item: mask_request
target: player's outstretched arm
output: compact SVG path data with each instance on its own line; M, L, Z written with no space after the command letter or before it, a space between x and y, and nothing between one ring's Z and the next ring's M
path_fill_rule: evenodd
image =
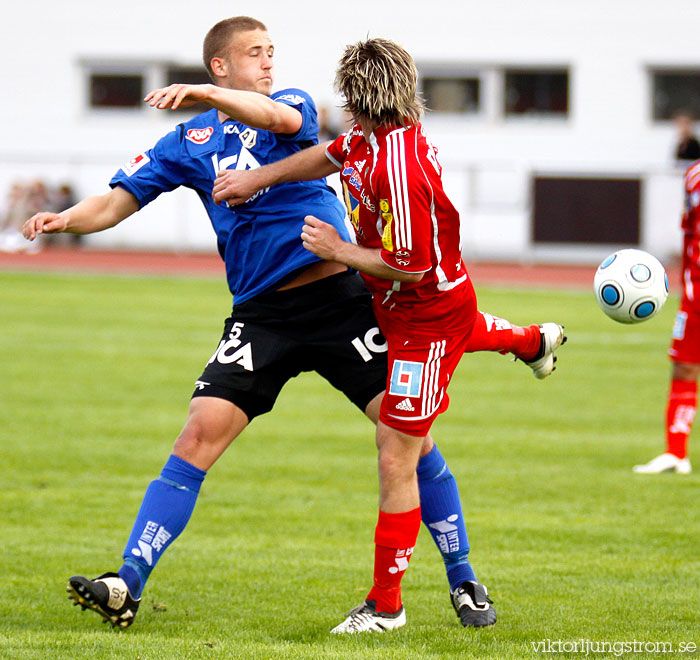
M411 282L421 281L424 273L406 273L390 267L381 258L381 250L363 247L343 240L333 226L313 216L305 216L305 224L301 236L304 247L322 259L339 262L373 276L384 279Z
M58 233L65 232L79 234L95 233L114 226L139 209L139 203L133 195L120 187L116 187L106 194L87 198L61 213L41 212L36 214L24 223L22 233L27 240L33 241L40 233Z
M228 116L249 126L273 132L292 135L300 130L302 125L302 114L291 106L274 101L264 94L248 91L227 89L211 84L190 85L184 84L175 84L154 90L143 99L156 109L170 109L185 108L198 103L204 103L219 110Z
M219 172L214 184L212 194L214 201L218 204L225 200L229 205L235 205L243 203L259 190L277 184L292 181L305 181L318 179L339 171L338 167L328 159L325 152L327 144L320 144L300 151L286 158L264 166L248 170L224 170Z

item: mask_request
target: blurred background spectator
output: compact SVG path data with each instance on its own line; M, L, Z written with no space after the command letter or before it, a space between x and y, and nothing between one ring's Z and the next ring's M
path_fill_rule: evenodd
M700 143L694 134L693 127L693 122L694 118L691 112L685 110L681 110L676 113L674 117L674 122L678 137L678 142L675 156L677 161L686 162L694 161L700 159Z
M60 234L53 236L44 236L34 242L30 243L24 239L21 233L21 228L25 221L39 211L46 211L61 212L74 204L74 195L71 185L64 184L54 187L48 187L42 180L36 180L28 184L17 182L10 187L5 206L0 216L0 251L7 252L23 252L34 253L40 251L46 244L60 241L76 245L81 241L81 236L70 234Z

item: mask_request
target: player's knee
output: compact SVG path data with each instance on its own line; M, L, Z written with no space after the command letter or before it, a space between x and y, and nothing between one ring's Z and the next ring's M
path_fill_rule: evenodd
M697 381L700 374L700 364L684 363L673 363L672 377L677 380L693 381Z
M379 452L378 466L380 479L385 483L406 483L411 481L415 478L416 462L412 457L405 452L384 449Z
M207 424L205 420L197 416L189 418L185 426L176 441L175 446L176 453L181 456L197 456L200 452L209 450L221 444L224 440L215 425Z

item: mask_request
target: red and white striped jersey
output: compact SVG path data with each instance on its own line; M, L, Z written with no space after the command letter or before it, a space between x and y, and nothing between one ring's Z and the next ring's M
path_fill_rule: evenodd
M689 167L686 173L684 182L685 190L685 206L682 221L682 229L687 234L693 234L700 237L700 160Z
M425 301L451 297L468 282L468 275L461 256L459 215L443 190L440 167L435 150L426 137L421 124L405 127L377 127L366 142L359 124L355 124L351 130L338 138L327 148L327 155L340 169L345 204L360 245L381 250L381 258L390 267L406 273L426 273L420 282L414 283L386 280L362 274L372 293L389 298L392 303Z

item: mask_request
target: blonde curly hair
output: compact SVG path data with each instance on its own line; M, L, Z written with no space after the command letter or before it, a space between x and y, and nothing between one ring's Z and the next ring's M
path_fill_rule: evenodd
M393 41L378 38L359 42L348 46L339 62L335 78L335 89L345 97L344 108L356 117L363 117L376 122L380 125L408 125L417 123L420 119L424 105L417 93L418 72L412 57L407 51Z

